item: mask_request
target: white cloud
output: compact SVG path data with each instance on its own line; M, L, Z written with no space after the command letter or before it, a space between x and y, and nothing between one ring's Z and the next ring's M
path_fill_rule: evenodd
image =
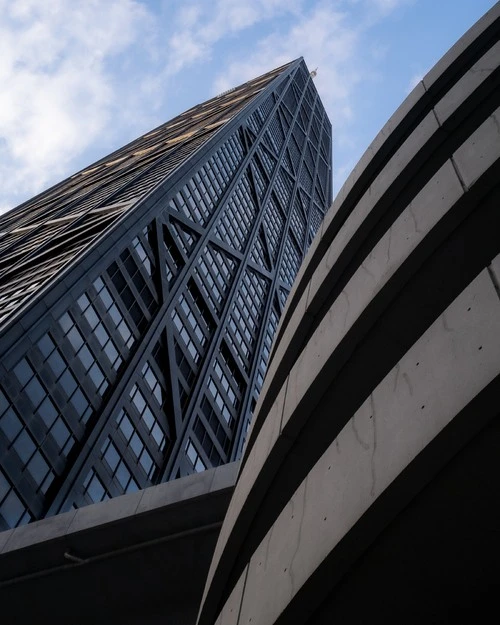
M76 0L69 2L62 0L15 0L0 0L0 80L4 88L0 93L0 141L3 149L0 158L0 189L14 204L68 173L67 161L91 145L105 128L116 106L110 63L148 28L148 16L143 7L133 0Z
M323 101L336 112L338 121L349 119L351 112L349 97L352 88L360 79L359 71L353 62L359 35L355 28L350 28L346 22L346 14L337 10L331 6L320 5L308 15L304 15L285 33L278 31L259 41L255 47L255 52L246 58L230 63L225 72L219 76L214 85L214 91L218 93L244 81L300 56L304 56L311 70L318 67L318 73L315 80Z
M419 82L421 82L424 76L424 72L418 72L412 76L409 82L406 90L406 94L408 94L417 86Z
M404 4L408 4L409 0L371 0L372 5L379 11L384 14L388 14L398 8Z
M355 118L355 99L363 96L361 89L363 83L378 81L377 65L383 61L388 48L383 44L368 39L368 31L397 8L413 0L321 0L317 3L305 5L289 28L278 28L255 44L253 53L229 62L214 83L214 93L220 93L235 85L302 55L310 69L318 68L315 84L334 127L334 143L344 146L351 144L350 134ZM334 163L337 190L361 154L355 152L352 147L341 163Z
M174 21L175 25L175 33L171 35L167 43L167 75L173 75L196 62L209 59L214 45L226 37L233 35L258 23L288 14L296 14L302 4L302 0L216 0L209 2L197 0L184 5Z
M359 98L361 83L375 80L386 51L385 42L375 42L366 36L370 27L410 0L171 0L156 3L139 0L0 0L0 81L4 87L0 94L0 211L31 196L111 150L110 145L119 146L168 117L167 104L175 99L174 112L181 110L182 98L189 92L187 107L204 98L202 93L194 98L202 67L216 94L302 55L311 69L320 67L315 82L336 129L337 144L345 146L356 115L355 96Z

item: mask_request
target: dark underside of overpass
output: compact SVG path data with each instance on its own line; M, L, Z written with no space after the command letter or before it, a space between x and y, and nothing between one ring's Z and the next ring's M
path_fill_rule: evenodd
M233 488L237 462L171 482L12 530L0 534L0 604L2 608L2 625L21 625L47 623L54 625L150 625L168 622L183 625L194 623L214 548Z

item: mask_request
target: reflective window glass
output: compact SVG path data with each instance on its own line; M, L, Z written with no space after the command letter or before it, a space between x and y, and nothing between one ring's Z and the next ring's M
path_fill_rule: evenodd
M58 413L55 407L50 398L46 397L38 408L38 413L44 422L47 428L50 428L56 418Z
M66 364L60 354L58 350L54 350L47 359L47 361L56 378L58 378L66 368Z
M37 345L40 351L46 359L55 348L55 345L50 336L46 334L40 340Z
M79 351L77 355L85 370L88 371L94 362L95 360L93 356L88 347L85 344Z
M36 448L36 447L31 437L26 430L23 430L14 442L13 447L20 458L25 465L33 454Z
M25 508L18 496L12 490L0 506L0 513L9 527L15 527L19 522L25 511Z
M0 501L2 501L5 496L8 492L10 488L10 485L3 473L4 472L0 471Z
M14 367L13 372L22 387L24 387L27 383L34 375L34 373L31 367L24 358Z
M68 332L67 337L71 344L74 350L77 351L84 343L83 337L76 327L72 327L70 331Z
M91 499L95 502L99 502L103 500L106 492L103 485L99 479L95 474L91 479L87 487L87 492Z
M77 383L72 373L68 370L66 370L59 379L59 383L65 392L68 397L71 396L74 391L77 387Z
M131 476L129 471L123 461L121 461L118 466L116 473L116 477L119 483L123 489L126 489Z
M69 314L68 313L64 313L60 318L58 321L59 325L63 329L64 333L67 333L73 326L74 325L72 320Z
M112 442L109 442L106 450L103 456L105 460L109 466L112 472L114 472L120 460L120 456L116 448Z
M0 419L0 428L3 432L9 441L12 442L16 437L22 429L22 423L13 409L10 407Z
M73 406L80 417L83 415L89 406L89 403L81 390L77 389L71 397L70 401Z
M43 482L49 471L49 466L42 456L40 452L36 452L26 467L31 476L38 486Z
M56 442L60 448L63 448L67 441L70 435L70 432L61 418L59 418L56 422L52 428L50 432Z

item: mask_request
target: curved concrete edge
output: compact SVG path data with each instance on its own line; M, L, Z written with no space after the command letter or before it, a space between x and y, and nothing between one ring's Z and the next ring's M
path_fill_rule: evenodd
M244 574L244 588L239 619L234 605L229 619L226 609L224 623L236 625L253 622L273 624L316 570L379 497L418 456L488 384L500 374L500 299L488 271L484 270L424 334L363 404L318 461L279 516L252 557ZM233 604L243 582L241 578L226 606ZM476 430L473 419L470 428L472 437ZM449 458L442 457L443 466ZM306 606L312 611L315 606Z
M439 223L447 213L455 208L460 199L497 161L500 156L500 107L478 127L414 198L378 242L325 315L288 374L288 386L282 423L284 430L291 416L322 372L330 359L335 357L335 350L368 305L409 257ZM313 316L314 312L309 305L317 291L326 283L335 278L331 269L337 266L327 255L319 266L312 278L305 314ZM282 360L282 366L289 367L289 360ZM332 247L333 254L336 258L336 250ZM277 372L271 370L270 377Z
M255 425L259 415L279 414L282 422L280 435L276 438L277 416L270 425L262 418L259 427L253 427L250 443L247 447L233 501L228 512L212 564L205 592L205 600L199 622L208 624L217 612L217 604L229 589L225 589L234 560L266 494L273 475L271 468L280 466L314 406L334 377L333 368L343 366L360 338L341 327L342 312L352 315L351 329L369 305L384 292L383 282L392 280L391 273L398 276L399 286L393 286L383 295L388 301L394 296L394 292L415 268L406 260L416 257L421 263L448 235L447 227L435 227L456 205L460 205L460 212L475 210L474 200L467 201L469 193L482 185L490 168L498 165L499 152L498 129L499 111L486 119L478 117L476 128L460 147L447 154L448 160L421 185L419 191L399 215L349 281L350 293L358 302L358 312L350 310L351 302L342 309L342 292L333 303L310 338L308 326L321 308L313 296L324 288L326 294L337 278L331 274L337 269L338 260L328 263L328 252L336 253L339 237L327 246L324 226L308 258L309 265L300 269L303 283L294 289L295 304L300 302L294 325L290 325L290 319L294 314L294 304L289 297L288 318L282 321L281 334L276 339L271 362L254 420ZM316 344L301 364L305 377L297 372L300 356L295 365L286 351L277 356L283 342L288 340L298 348L308 339L303 355L307 352L310 342L315 340ZM427 210L437 198L438 205L432 207L427 216L427 231L420 233L420 224L414 221L414 203L424 206L427 192ZM464 54L457 54L452 73L449 64L445 87L450 90L460 79ZM479 68L488 63L488 52L484 50L486 43L482 41L474 45L474 54L464 55ZM452 96L453 105L462 111L484 80L479 81L469 72L474 87L462 99ZM254 453L262 443L267 449L270 441L274 446L269 456L254 463ZM457 127L456 121L444 132L436 117L428 123L435 127L429 142L423 141L424 147L431 143L434 133L447 133ZM432 184L444 182L450 197L439 196L439 183L432 192ZM331 340L327 326L335 323L339 325L335 340ZM344 223L346 233L350 224L353 232L357 232L353 219ZM408 241L399 240L399 233L410 234ZM498 29L496 18L485 26ZM285 396L284 412L279 408L284 392ZM392 251L394 239L398 239L397 250ZM341 315L334 315L332 310L336 305ZM397 172L397 156L392 162ZM260 436L260 428L266 426L266 431ZM317 279L317 288L313 289L313 279ZM408 144L408 155L411 160L411 146ZM447 93L438 93L441 100ZM491 31L487 37L491 46ZM372 282L366 269L372 272ZM428 119L436 114L431 110ZM341 201L335 199L334 208ZM320 337L321 322L324 332ZM404 154L404 141L402 147L400 154ZM500 13L497 5L495 16ZM416 233L416 239L408 243Z
M275 473L281 461L282 456L288 452L291 444L285 437L281 436L281 422L285 397L285 388L280 394L262 428L262 446L256 448L252 458L252 467L256 468L256 473L247 469L238 476L238 489L233 493L221 531L212 560L207 579L212 581L224 553L239 549L241 537L239 533L233 534L235 522L242 514L248 518L252 518L252 512L258 504L267 485ZM205 601L209 588L207 583L202 601ZM272 449L279 453L271 454Z
M302 265L278 327L264 384L259 400L259 406L269 407L273 392L277 392L276 381L280 379L279 370L283 368L283 363L294 359L302 344L307 325L302 323L304 313L316 315L323 305L325 295L332 287L332 280L336 280L352 257L353 249L357 249L354 239L361 237L368 231L373 220L387 208L384 204L384 195L394 193L391 188L398 179L411 179L414 175L415 163L418 168L429 157L435 147L436 138L442 133L441 142L447 136L440 129L467 101L470 109L477 107L473 92L498 68L500 61L500 42L483 54L462 76L455 76L456 81L434 106L426 116L394 152L382 169L368 185L360 200L354 205L343 223L328 234L333 219L346 200L338 196L325 217L322 227ZM330 269L337 263L335 274L330 273L328 283L322 284L317 275L326 258ZM243 464L254 441L259 425L259 413L256 409L253 427L249 433ZM308 306L304 309L304 292L310 293L307 297ZM310 282L304 283L306 276Z
M500 42L497 42L494 46L487 50L484 55L469 68L461 78L457 81L440 101L435 104L434 111L439 124L443 125L455 112L489 77L498 67L500 55Z
M157 625L170 619L180 625L190 625L195 621L214 548L234 486L237 472L236 462L157 486L0 533L0 599L4 621L10 625L30 623L50 623L56 625L71 623L102 625L148 624Z
M371 212L377 208L377 204L397 176L401 174L402 166L407 165L414 155L413 150L417 151L424 146L440 128L431 112L423 121L387 165L383 172L373 183L354 208L320 261L310 279L309 286L295 308L280 342L276 346L275 353L269 365L269 374L266 378L270 384L276 380L279 369L285 369L296 359L302 345L305 331L303 320L316 317L324 303L325 298L337 281L349 259L342 259L343 266L339 266L341 257L354 237L362 229L366 229L366 221ZM267 387L262 389L263 403L269 391Z
M238 581L221 611L215 625L230 625L239 621L242 599L247 575L248 569L248 564L243 573Z
M325 376L324 386L329 384L334 374L331 363L336 360L336 369L340 368L344 360L336 357L336 351L347 338L354 325L377 294L381 292L405 261L463 194L463 188L449 160L381 239L351 279L325 316L290 370L283 419L282 430L292 427L295 434L301 429L302 423L293 418L295 413L300 410L302 402L314 401L310 389L314 387L314 391L318 398L322 396L325 389L318 388L318 380ZM353 347L360 340L358 334L350 340ZM328 368L328 376L323 372Z
M263 467L261 450L278 441L274 436L270 438L269 429L277 411L281 416L281 432L287 444L280 444L281 453L286 453L290 441L296 438L308 418L315 401L323 395L332 378L341 367L360 339L359 331L350 337L350 331L371 302L384 288L404 263L433 230L449 211L453 210L465 192L460 178L474 182L497 161L500 138L496 117L490 117L480 127L454 154L455 164L449 159L415 197L382 238L334 302L292 367L289 360L283 355L281 362L289 374L255 441L251 461L243 466L234 499L226 517L225 527L235 523L239 515L235 508L238 501L244 502ZM309 299L312 291L330 280L332 265L327 256L314 274ZM312 315L304 300L305 324ZM300 335L304 331L299 320L294 335ZM275 375L277 371L270 369L269 376ZM281 411L283 395L286 403ZM351 344L346 348L346 340Z
M425 115L431 111L431 105L428 90L443 91L452 90L454 83L462 74L462 67L470 62L470 57L481 55L484 47L500 28L500 3L493 7L466 32L412 91L389 119L362 156L334 200L332 206L325 216L321 230L317 235L312 253L308 255L311 260L324 252L337 232L330 230L330 226L341 208L354 205L369 186L370 182L378 173L378 169L394 154ZM294 287L289 297L276 336L280 337L297 297L301 296L303 289L309 278L310 268L306 259L295 281ZM364 177L362 188L357 190L356 197L350 197L351 193ZM466 74L481 74L473 70L466 69ZM463 101L470 86L460 95ZM460 86L454 89L460 93L463 81L468 79L462 79ZM374 166L377 159L381 162ZM446 76L447 72L451 77Z
M498 2L494 6L483 15L441 58L429 71L424 77L422 82L427 90L435 87L439 80L444 76L446 72L453 71L453 66L458 62L466 55L474 55L475 51L474 46L481 37L487 41L490 36L495 36L495 30L498 25L498 20L500 16L500 7Z
M82 558L93 557L108 551L119 549L205 524L223 520L215 503L210 510L206 500L224 494L228 498L234 487L239 463L236 462L115 498L108 501L87 506L0 533L0 583L67 564L64 554L67 550Z
M430 113L397 151L373 182L342 225L331 245L325 249L320 263L312 274L306 287L302 289L300 297L294 306L287 306L278 326L266 377L259 398L259 402L254 414L259 415L259 407L267 401L270 388L276 380L278 370L295 358L302 345L307 328L307 315L312 313L312 319L322 305L321 298L317 296L322 287L324 292L330 285L322 285L324 277L318 278L318 274L324 261L330 271L353 238L363 227L367 216L377 208L377 203L394 181L415 156L417 152L425 146L439 128L434 115ZM317 261L317 248L325 241L323 235L334 209L332 207L325 217L320 231L315 238L301 266L288 300L292 301L296 291L298 294L301 277L313 261ZM334 275L336 280L341 271L339 267L339 272ZM251 431L247 440L252 440Z

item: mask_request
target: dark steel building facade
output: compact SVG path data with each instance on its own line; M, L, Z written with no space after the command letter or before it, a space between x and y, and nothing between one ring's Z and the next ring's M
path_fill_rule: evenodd
M304 62L301 58L191 109L15 209L0 218L0 530L226 463L239 457L265 371L274 332L298 268L331 200L331 126Z

